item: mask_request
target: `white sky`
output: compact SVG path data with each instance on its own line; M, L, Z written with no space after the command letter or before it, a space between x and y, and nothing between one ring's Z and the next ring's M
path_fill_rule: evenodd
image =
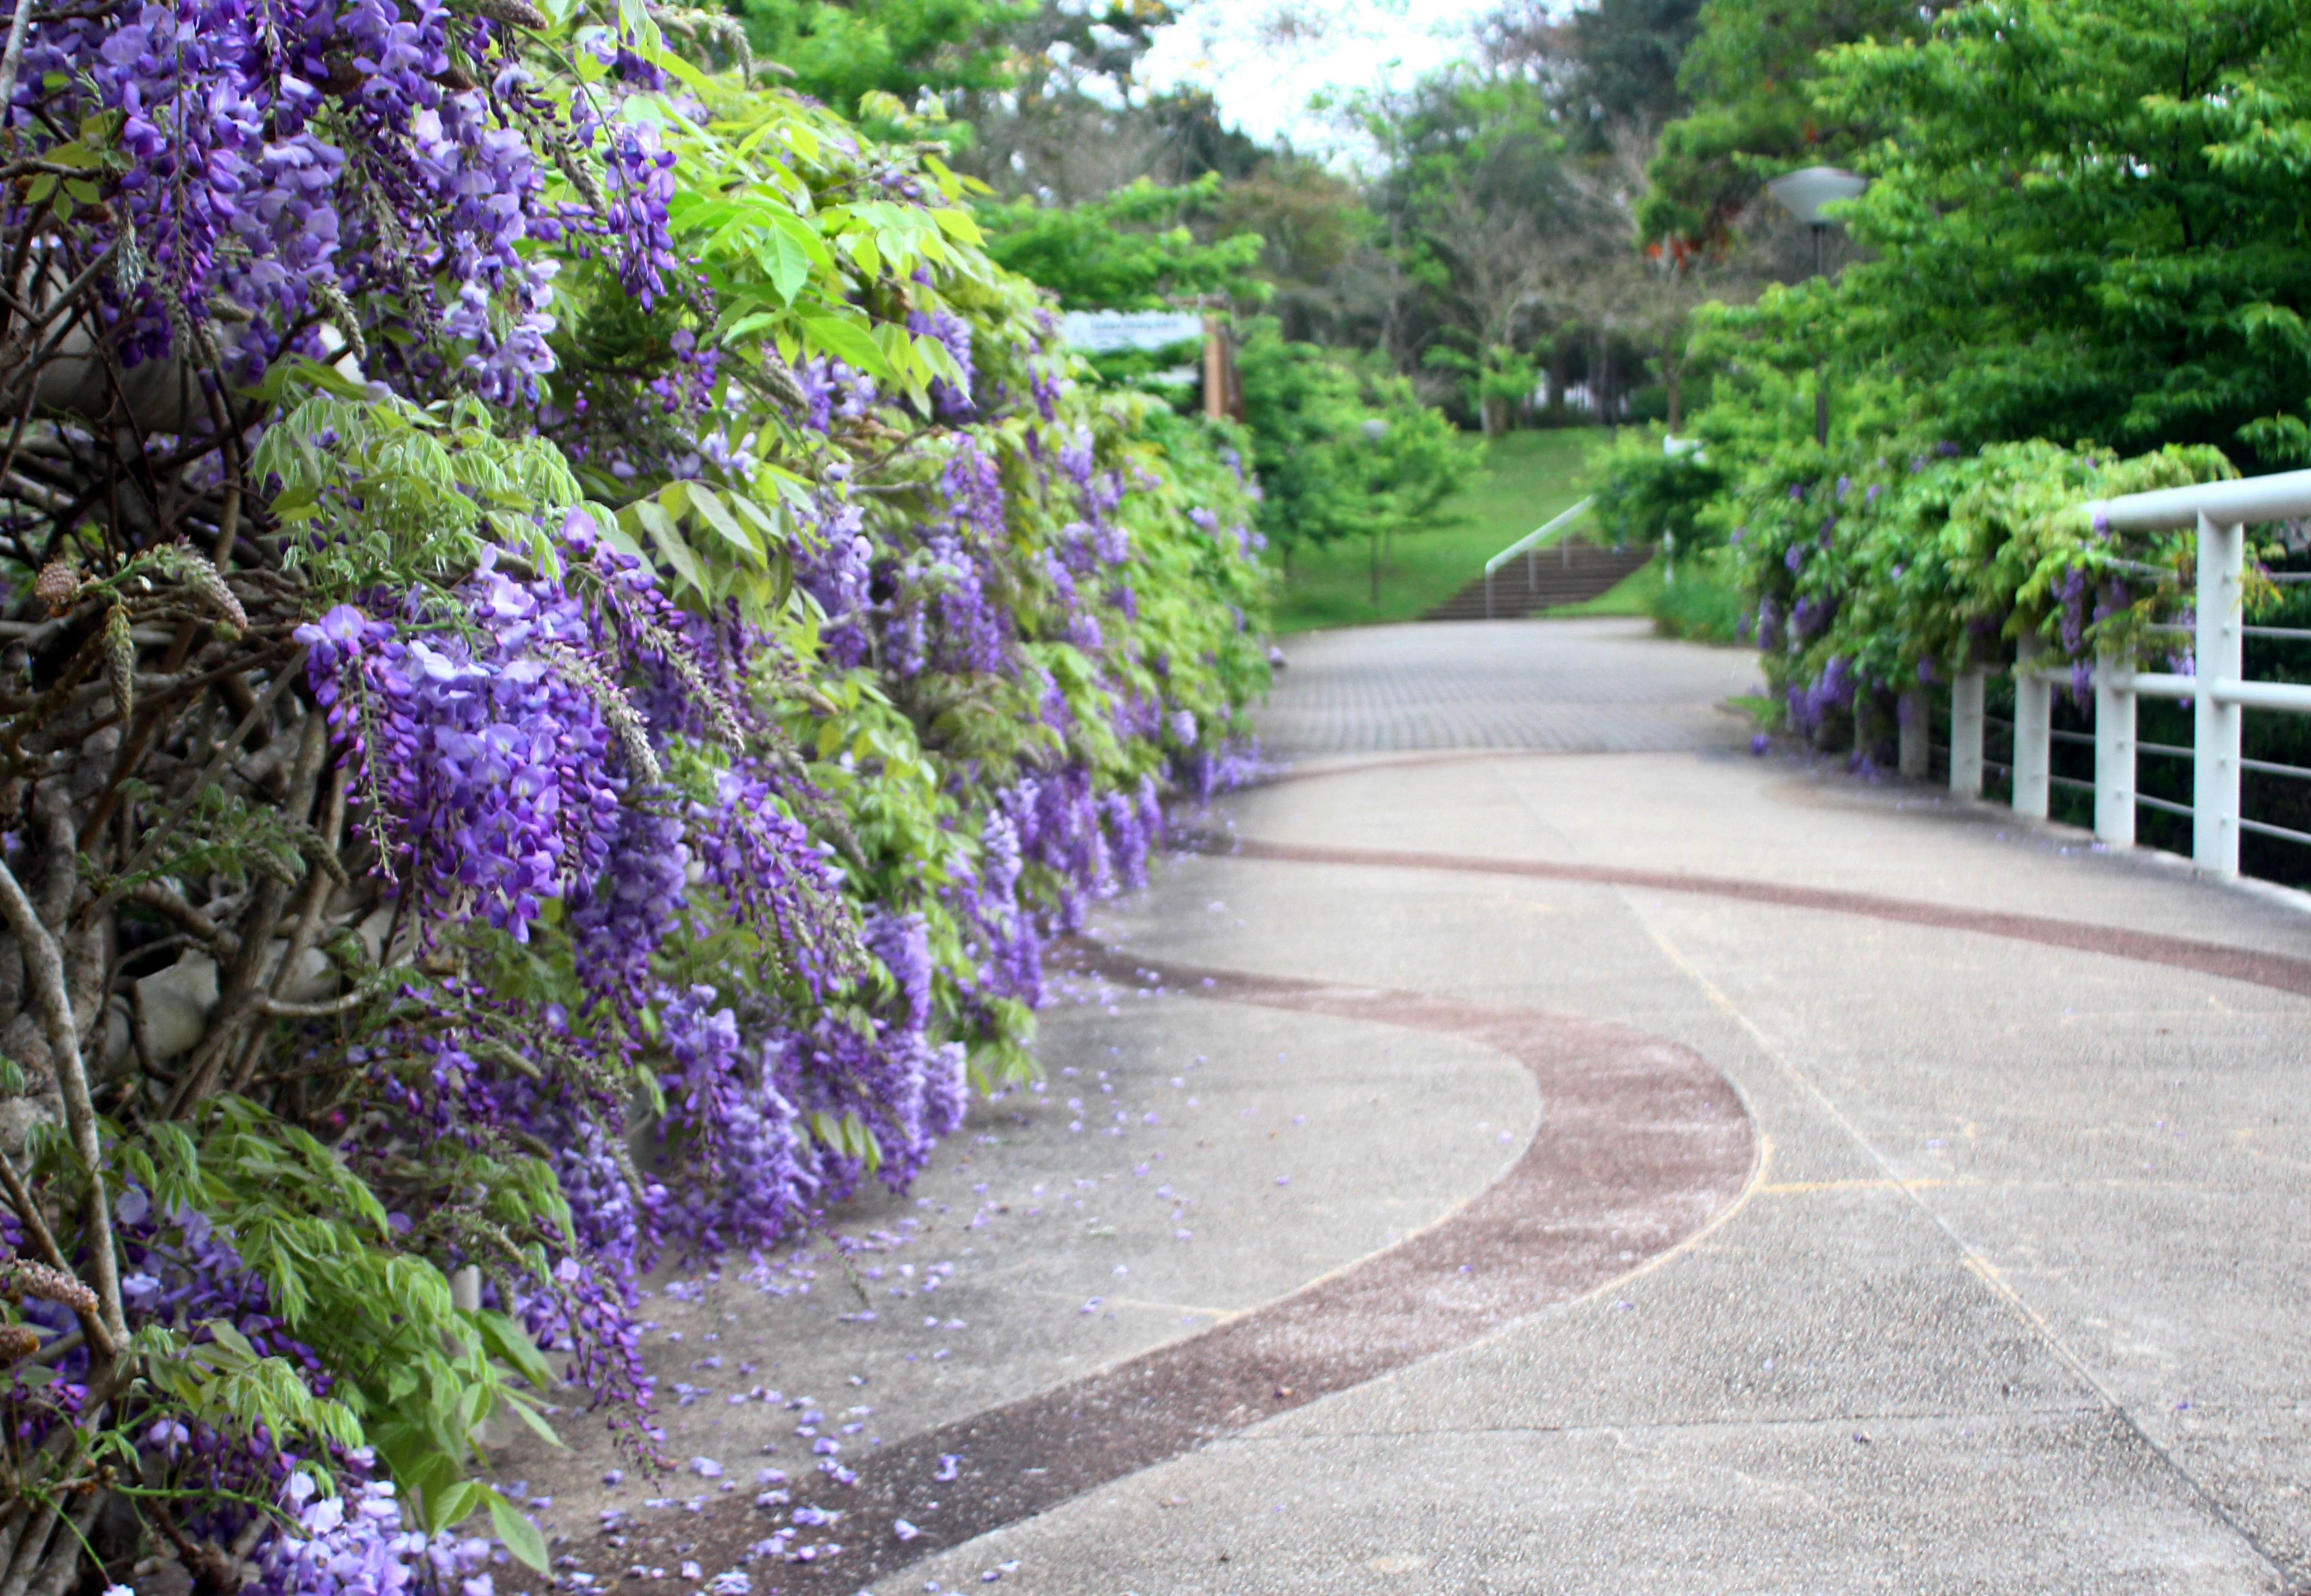
M1143 80L1157 90L1195 85L1211 91L1225 119L1263 144L1286 138L1303 153L1354 155L1362 143L1334 118L1309 112L1309 101L1321 92L1404 86L1421 74L1469 54L1468 24L1496 0L1188 0L1182 21L1161 31L1143 66Z

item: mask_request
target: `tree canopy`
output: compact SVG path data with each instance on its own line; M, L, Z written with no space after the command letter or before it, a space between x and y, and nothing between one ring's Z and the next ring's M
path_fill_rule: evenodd
M1874 119L1884 132L1852 156L1873 185L1844 218L1863 255L1836 280L1768 294L1755 311L1726 318L1750 350L1792 367L1820 358L1906 391L1918 423L1966 444L2036 436L2141 449L2173 443L2215 442L2245 464L2275 465L2311 459L2311 339L2302 318L2311 301L2311 249L2300 204L2311 149L2311 53L2294 0L2109 0L2090 9L2044 0L1954 7L1923 38L1845 46L1825 55L1809 98L1828 125Z

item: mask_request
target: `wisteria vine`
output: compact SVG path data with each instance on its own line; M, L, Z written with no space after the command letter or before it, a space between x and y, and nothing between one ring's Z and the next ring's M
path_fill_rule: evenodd
M475 1472L480 1429L590 1407L648 1467L659 1461L634 1311L650 1269L776 1244L874 1179L902 1189L983 1092L1024 1075L1048 942L1147 872L1172 794L1207 796L1247 768L1242 709L1266 680L1250 495L1227 433L1086 384L1042 298L980 254L960 181L920 144L882 149L822 108L756 82L755 64L678 56L634 7L549 17L525 0L169 0L90 6L28 1L0 144L9 440L0 465L0 1300L7 1428L0 1476L0 1593L188 1579L196 1591L487 1592L502 1559L545 1565L536 1526Z

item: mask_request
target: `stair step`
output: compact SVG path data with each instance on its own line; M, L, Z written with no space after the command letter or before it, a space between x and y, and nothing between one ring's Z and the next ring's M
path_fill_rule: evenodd
M1493 578L1493 618L1520 618L1535 611L1583 602L1600 596L1650 561L1653 552L1648 546L1613 551L1578 539L1537 551L1531 587L1528 587L1522 558L1503 565ZM1487 618L1486 581L1480 574L1453 596L1427 612L1424 619L1442 621Z

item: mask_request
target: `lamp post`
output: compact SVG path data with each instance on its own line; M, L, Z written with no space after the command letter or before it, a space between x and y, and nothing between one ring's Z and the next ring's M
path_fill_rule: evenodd
M1379 528L1375 526L1371 533L1369 575L1370 602L1377 608L1381 535ZM1372 417L1360 423L1359 432L1367 444L1377 445L1385 438L1389 431L1389 423L1384 418Z
M1823 211L1830 203L1856 197L1865 190L1869 181L1859 174L1832 167L1818 165L1784 175L1766 184L1767 190L1795 219L1808 226L1813 235L1816 278L1826 275L1826 234L1834 222ZM1828 426L1828 393L1827 374L1817 365L1816 425L1818 443L1826 448Z

